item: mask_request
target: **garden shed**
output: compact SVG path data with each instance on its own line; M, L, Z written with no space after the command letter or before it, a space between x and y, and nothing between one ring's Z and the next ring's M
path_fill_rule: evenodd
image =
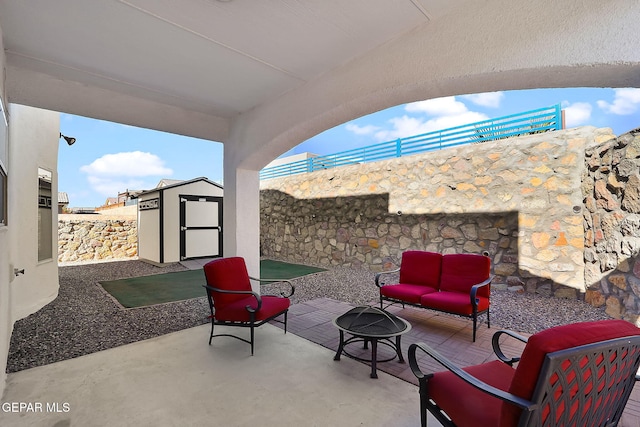
M167 180L162 180L155 189L142 192L138 195L138 255L141 260L161 264L197 258L222 256L222 230L223 186L204 177L189 180L173 182L167 186Z

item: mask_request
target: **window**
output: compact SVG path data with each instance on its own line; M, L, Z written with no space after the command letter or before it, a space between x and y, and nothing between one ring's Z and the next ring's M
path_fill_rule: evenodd
M8 125L7 116L4 102L0 96L0 226L4 226L7 222L7 176L8 172L7 168L8 160L8 136L7 138Z
M52 172L38 167L38 261L48 260L52 258L53 239L52 238L53 223L52 202L52 176Z
M7 176L3 168L0 165L0 226L6 225L7 221L6 222L7 212Z

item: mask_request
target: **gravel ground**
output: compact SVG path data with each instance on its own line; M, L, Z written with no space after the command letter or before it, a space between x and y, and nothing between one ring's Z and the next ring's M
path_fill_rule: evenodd
M101 281L186 270L178 263L160 268L141 261L122 261L64 266L59 268L60 288L58 298L35 313L16 322L12 334L7 366L8 373L72 358L200 325L208 322L209 307L205 297L143 308L124 309L97 283ZM526 333L534 333L553 326L574 322L609 318L602 309L595 308L581 301L551 298L532 294L517 294L507 291L492 291L491 321L492 327L509 329ZM297 289L292 299L293 304L324 297L359 305L377 301L378 295L374 282L374 273L364 269L334 268L328 271L298 278L293 281Z

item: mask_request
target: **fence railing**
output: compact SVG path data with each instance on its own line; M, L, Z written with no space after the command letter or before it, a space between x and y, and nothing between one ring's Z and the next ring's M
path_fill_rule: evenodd
M260 179L268 179L327 169L341 166L382 160L431 151L462 145L502 139L518 136L562 129L562 112L559 104L552 106L450 128L385 142L365 147L341 152L329 155L319 156L271 167L265 168L260 172Z

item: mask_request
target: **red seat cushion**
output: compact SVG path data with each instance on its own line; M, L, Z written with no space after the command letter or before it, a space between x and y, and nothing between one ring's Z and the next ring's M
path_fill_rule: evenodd
M399 283L425 286L437 289L439 284L441 271L441 263L442 255L438 253L422 251L404 251L402 257L400 271Z
M433 378L429 379L427 387L431 398L447 413L457 426L462 427L470 426L474 427L497 426L500 419L500 412L502 405L502 401L478 390L449 371L434 373ZM473 366L463 369L478 379L504 391L507 391L514 375L514 369L505 363L498 361L494 361L479 365Z
M209 262L203 267L207 284L212 287L233 291L252 291L251 284L244 259L240 257L231 257L227 258L216 259ZM222 307L233 302L247 298L247 294L228 294L212 291L211 295L217 308Z
M216 320L221 321L250 321L249 313L246 309L247 304L255 309L257 305L256 297L250 296L222 306L216 306L214 315ZM282 313L288 309L291 301L287 298L272 296L262 296L262 305L260 310L256 312L255 319L257 321L264 320Z
M579 346L622 337L640 335L640 329L627 321L619 320L606 320L602 321L584 322L560 326L545 330L534 335L529 338L514 375L509 392L526 399L531 399L545 358L545 354ZM503 408L503 418L501 424L503 426L515 425L520 414L520 410L511 405L505 404Z
M443 291L424 295L420 299L420 304L426 307L438 310L471 316L473 312L469 293L450 292ZM485 297L478 297L478 313L489 308L489 299Z
M448 254L443 256L442 261L442 270L440 284L440 290L458 292L469 294L471 287L484 281L490 277L490 259L486 256L475 254ZM484 297L489 298L490 294L490 286L486 286L479 289L477 295Z
M437 289L422 285L415 285L402 283L400 284L382 286L380 290L381 295L390 298L392 298L415 304L419 304L422 296L429 293L437 292Z

